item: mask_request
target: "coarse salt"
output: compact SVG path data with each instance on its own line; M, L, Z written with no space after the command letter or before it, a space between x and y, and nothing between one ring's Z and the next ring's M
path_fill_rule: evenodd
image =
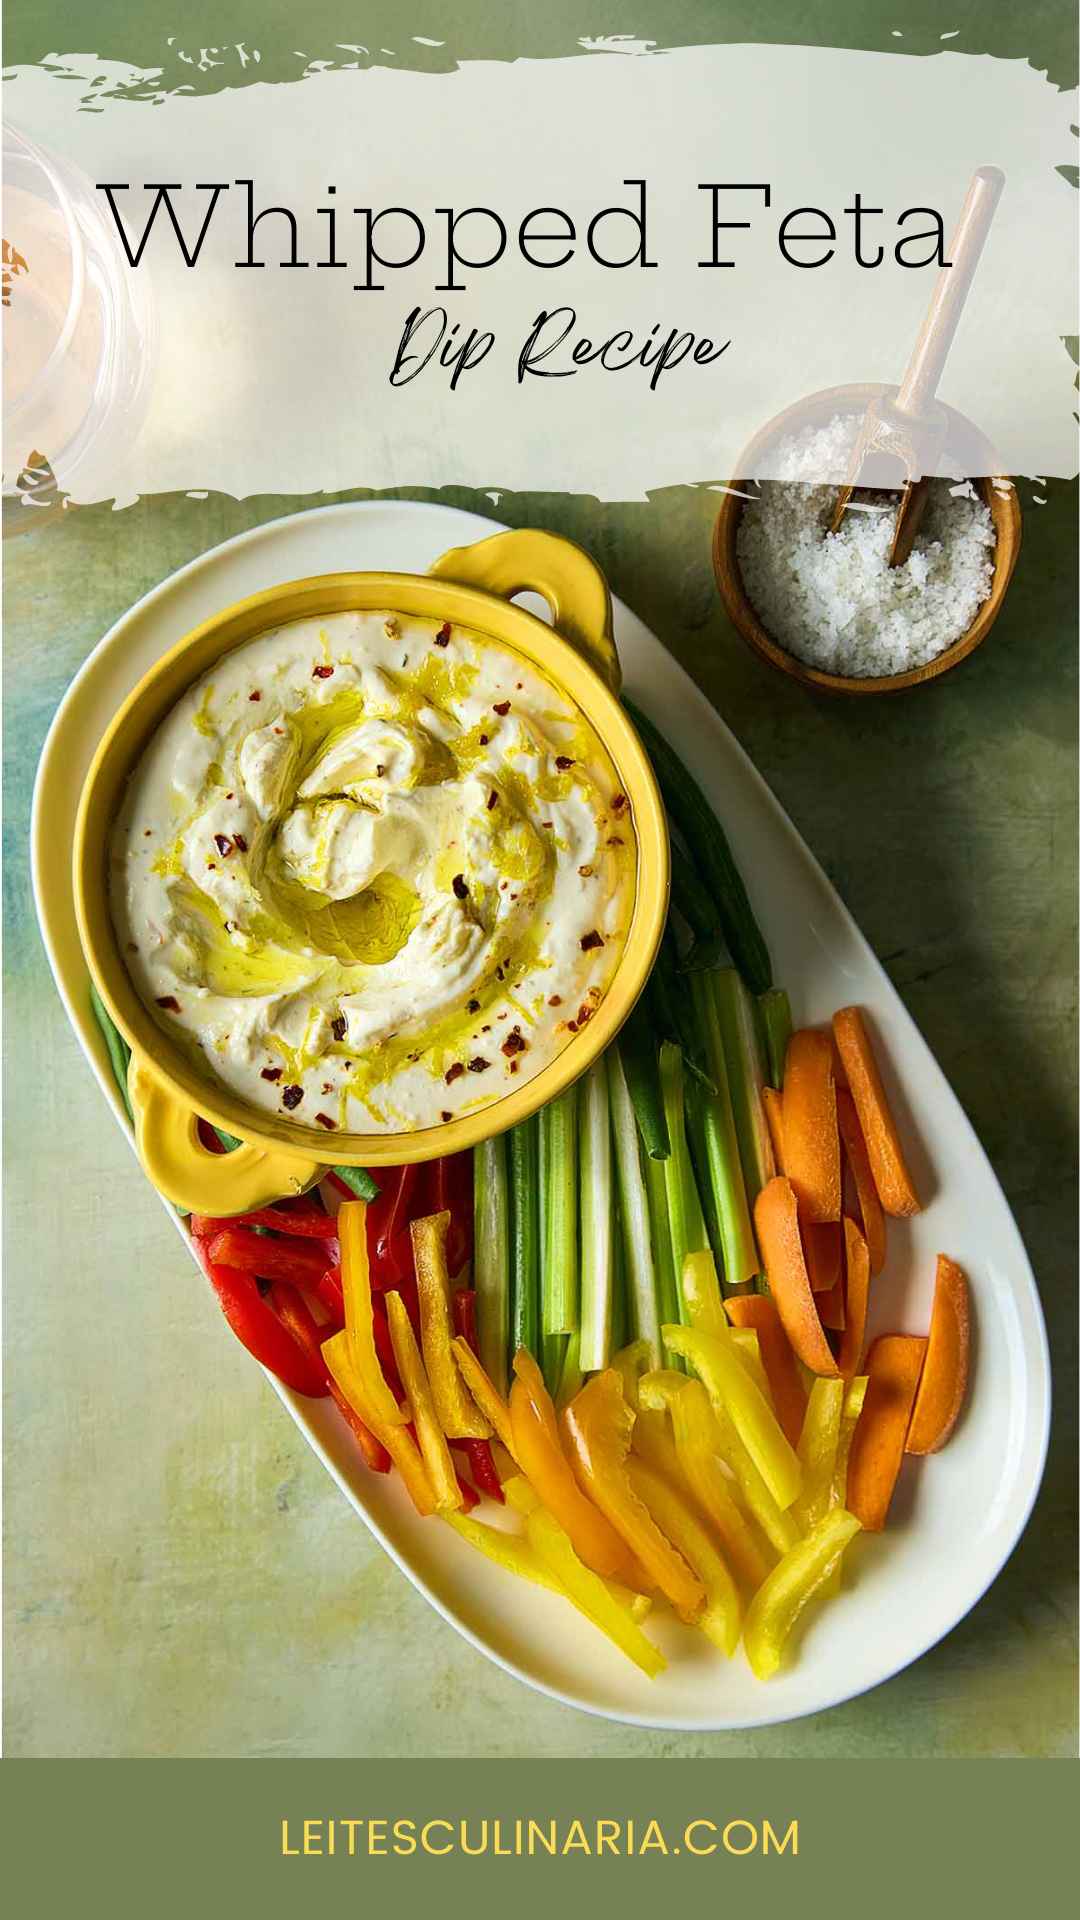
M742 511L736 550L744 587L767 630L780 645L806 663L830 673L867 678L893 675L927 664L965 633L992 588L995 536L990 510L974 489L959 489L945 480L932 481L921 525L907 563L895 569L887 564L896 516L896 495L871 495L870 510L849 510L837 535L827 531L838 489L814 482L813 475L844 471L858 422L837 414L826 427L805 429L779 443L774 469L782 478L762 482L757 500Z

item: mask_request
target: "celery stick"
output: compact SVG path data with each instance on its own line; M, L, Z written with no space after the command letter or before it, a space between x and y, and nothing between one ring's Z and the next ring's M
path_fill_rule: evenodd
M761 1094L764 1077L764 1067L752 999L735 968L723 968L704 976L715 1006L727 1069L740 1156L749 1203L752 1207L760 1191L775 1174L775 1164Z
M753 1231L738 1143L720 1025L708 973L695 973L688 978L707 1069L717 1091L700 1100L699 1144L718 1218L725 1288L729 1290L754 1280L760 1265Z
M656 1309L660 1323L678 1319L678 1294L676 1286L668 1211L665 1164L646 1157L643 1164L652 1242L652 1252L656 1284Z
M619 1045L609 1053L609 1080L615 1160L620 1208L621 1242L626 1281L628 1317L633 1337L647 1342L651 1368L661 1365L657 1273L650 1233L650 1206L634 1114ZM659 1189L664 1192L663 1164L655 1164Z
M612 1273L612 1315L610 1344L612 1353L619 1351L633 1337L629 1331L626 1266L622 1209L616 1178L613 1197L613 1217L614 1223ZM611 1078L611 1060L609 1056L609 1089Z
M672 1151L669 1159L664 1165L672 1255L680 1320L685 1320L682 1296L682 1271L687 1254L708 1249L708 1238L686 1140L683 1071L682 1055L678 1047L665 1040L660 1049L661 1081Z
M778 1091L782 1090L787 1047L793 1028L789 997L783 988L772 988L758 997L757 1009L764 1045L768 1071L768 1084Z
M653 1159L666 1159L670 1150L659 1082L657 1039L646 996L640 998L621 1031L619 1044L620 1056L627 1085L645 1150Z
M583 1383L583 1369L580 1356L581 1342L581 1331L575 1331L565 1342L565 1352L557 1388L552 1390L557 1406L560 1411L577 1395Z
M510 1319L509 1192L506 1139L502 1136L482 1142L474 1151L474 1242L473 1283L476 1293L477 1336L481 1363L503 1398L507 1392Z
M543 1222L541 1288L541 1321L543 1334L572 1334L579 1325L577 1208L578 1204L578 1170L577 1166L578 1098L577 1087L572 1085L540 1111L540 1125L544 1174L541 1201Z
M581 1283L579 1369L587 1373L605 1368L611 1353L613 1274L614 1192L612 1176L611 1130L607 1058L600 1054L581 1081L580 1112L580 1267Z
M511 1195L510 1214L510 1327L512 1348L515 1352L523 1346L539 1360L540 1348L538 1316L539 1294L539 1195L537 1175L538 1124L535 1116L512 1129L508 1137L508 1165Z
M543 1335L541 1341L541 1369L545 1384L553 1400L557 1400L564 1367L564 1363L570 1336L557 1335Z

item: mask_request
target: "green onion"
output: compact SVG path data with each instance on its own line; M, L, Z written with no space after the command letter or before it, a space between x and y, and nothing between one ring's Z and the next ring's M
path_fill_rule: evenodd
M568 1337L557 1387L550 1389L560 1411L577 1395L583 1383L583 1370L580 1355L580 1332L575 1332Z
M476 1292L477 1330L480 1361L502 1397L507 1393L510 1311L509 1232L510 1201L507 1166L507 1144L504 1136L480 1142L473 1154L474 1196L474 1245L473 1284Z
M542 1109L540 1115L543 1167L542 1203L544 1228L541 1285L542 1329L544 1334L571 1334L578 1328L577 1243L577 1087L572 1085Z
M628 1312L627 1283L623 1214L617 1183L614 1194L614 1218L611 1351L616 1354L630 1339ZM613 1053L609 1058L609 1091L614 1074Z
M656 1279L656 1307L661 1325L678 1319L678 1292L675 1275L668 1211L666 1169L668 1163L655 1161L646 1156L643 1165L651 1233L653 1262Z
M611 1128L607 1057L599 1055L581 1081L580 1124L580 1304L579 1372L591 1373L606 1368L611 1354L613 1295L614 1190L612 1178Z
M698 1104L698 1123L695 1137L699 1152L699 1171L709 1186L717 1220L723 1276L729 1290L754 1280L760 1265L753 1231L741 1161L721 1030L709 974L687 975L703 1051L715 1091L704 1095Z
M378 1198L380 1191L378 1184L366 1169L358 1167L334 1166L331 1171L359 1198L369 1203ZM238 1146L243 1143L217 1129L219 1137L226 1146Z
M782 1090L787 1048L793 1029L791 1010L787 992L781 988L772 988L758 997L757 1006L760 1027L763 1035L768 1071L768 1082L776 1091Z
M671 841L671 883L673 903L697 939L707 939L714 935L719 925L719 914L692 861L677 842Z
M670 1159L664 1164L669 1229L680 1320L684 1320L681 1279L684 1262L689 1253L706 1250L709 1243L686 1139L683 1066L682 1056L678 1047L665 1040L660 1047L660 1072L672 1149Z
M723 968L703 977L715 1006L720 1029L731 1094L735 1125L748 1200L752 1208L759 1192L775 1174L775 1163L761 1095L764 1078L764 1065L755 1016L755 1005L735 968Z
M646 1153L653 1159L667 1159L670 1149L659 1078L656 1035L646 999L639 999L620 1033L619 1050L627 1087Z
M632 1101L628 1087L621 1042L609 1051L609 1082L621 1228L620 1239L626 1283L626 1301L632 1337L647 1342L651 1369L662 1365L659 1328L662 1321L657 1298L657 1274L650 1234L650 1208ZM660 1191L664 1192L662 1165L658 1167Z
M510 1331L513 1353L523 1347L540 1360L539 1319L539 1250L538 1119L534 1116L510 1131L507 1143L510 1196Z
M104 1039L114 1078L130 1123L134 1126L134 1115L128 1091L127 1078L130 1059L130 1049L112 1020L99 995L95 985L90 983L90 1004Z
M763 993L773 984L770 956L723 829L697 782L649 720L629 700L626 704L648 750L667 808L684 839L693 862L715 902L718 919L732 957L753 993Z

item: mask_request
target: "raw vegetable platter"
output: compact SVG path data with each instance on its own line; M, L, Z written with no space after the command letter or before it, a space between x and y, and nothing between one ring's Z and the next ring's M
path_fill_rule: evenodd
M643 1624L669 1664L651 1681L559 1596L513 1578L437 1521L419 1518L396 1475L369 1473L334 1402L277 1391L354 1506L420 1591L479 1649L528 1683L580 1708L646 1725L709 1730L761 1724L821 1709L883 1680L926 1650L975 1603L1015 1544L1037 1491L1045 1452L1049 1397L1045 1335L1030 1267L1004 1198L965 1117L888 981L811 856L713 709L631 612L616 602L616 634L628 693L677 750L723 821L772 957L774 975L790 992L796 1027L823 1026L839 1006L866 1008L923 1210L911 1220L889 1220L888 1268L871 1286L869 1338L880 1332L927 1333L938 1253L947 1251L970 1276L973 1324L971 1385L963 1416L943 1454L904 1466L883 1535L859 1537L847 1556L842 1590L809 1616L793 1656L766 1686L756 1680L741 1650L727 1660L704 1636L656 1606ZM261 528L196 561L139 603L98 646L62 703L43 756L35 799L34 876L39 918L57 983L80 1041L119 1120L128 1128L102 1039L90 1012L66 863L79 784L97 741L121 699L163 649L220 606L276 582L346 566L422 571L446 548L486 536L494 523L433 506L375 503L324 509ZM477 1517L499 1518L489 1502Z

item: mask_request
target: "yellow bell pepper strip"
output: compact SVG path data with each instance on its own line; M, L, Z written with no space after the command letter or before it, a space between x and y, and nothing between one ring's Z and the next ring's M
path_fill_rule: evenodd
M612 1359L612 1368L619 1374L626 1403L635 1416L631 1440L631 1450L674 1484L684 1487L683 1478L668 1425L665 1405L644 1408L640 1398L640 1382L649 1365L649 1346L645 1340L637 1340L619 1351Z
M728 1322L725 1314L720 1286L713 1254L707 1250L688 1254L684 1263L683 1276L683 1298L690 1324L693 1328L708 1332L721 1332L727 1328Z
M684 1479L697 1506L714 1527L733 1571L747 1592L753 1594L767 1576L772 1562L760 1543L753 1526L740 1507L719 1460L719 1436L716 1419L702 1382L691 1380L669 1369L648 1374L640 1384L642 1411L666 1407L671 1417L676 1455Z
M811 1389L798 1449L803 1475L802 1487L790 1510L803 1533L807 1535L829 1509L846 1387L842 1380L816 1378Z
M391 1290L385 1297L392 1346L400 1380L409 1404L420 1450L434 1494L437 1512L460 1510L463 1502L448 1444L439 1422L430 1385L407 1310L399 1293Z
M366 1225L367 1204L359 1199L342 1203L337 1216L347 1343L366 1401L377 1414L381 1426L404 1426L407 1422L407 1412L398 1405L384 1377L375 1346ZM373 1424L361 1414L367 1425Z
M614 1599L607 1583L583 1563L575 1552L570 1537L541 1504L526 1516L526 1533L529 1544L582 1612L641 1670L652 1679L665 1670L666 1662L662 1654L640 1629L629 1610Z
M835 1508L820 1519L810 1533L786 1554L755 1595L745 1620L744 1641L751 1668L758 1679L767 1680L779 1669L786 1640L808 1602L822 1589L851 1539L860 1529L860 1522L844 1508Z
M848 1457L858 1420L861 1413L869 1383L869 1375L858 1375L847 1384L840 1424L836 1456L828 1503L830 1509L846 1507ZM824 1598L840 1590L842 1579L842 1560L838 1560L820 1590Z
M517 1375L511 1388L510 1407L514 1458L537 1495L568 1534L578 1556L599 1576L619 1579L632 1586L638 1583L639 1573L621 1535L579 1485L562 1448L554 1407L535 1361L523 1348L513 1361Z
M742 1441L725 1407L709 1399L714 1419L716 1451L733 1476L745 1507L778 1555L787 1552L800 1538L799 1530L789 1511L781 1509Z
M503 1483L503 1489L507 1504L525 1518L539 1509L541 1504L536 1494L522 1474L518 1473L509 1476ZM614 1602L623 1609L629 1611L635 1622L644 1619L651 1610L652 1603L649 1596L634 1591L618 1582L605 1581L604 1586Z
M651 1580L684 1618L692 1619L701 1611L706 1599L704 1586L674 1546L668 1541L633 1488L627 1471L634 1417L625 1400L618 1374L609 1368L590 1379L565 1411L564 1424L574 1472L582 1489L602 1511Z
M452 1344L451 1292L446 1253L446 1237L451 1215L446 1211L413 1221L410 1227L418 1291L422 1352L440 1424L447 1438L489 1438L490 1428L462 1381Z
M456 1336L451 1343L453 1354L459 1366L466 1385L483 1417L487 1420L508 1454L513 1457L512 1433L508 1406L467 1341L461 1336Z
M776 1412L770 1384L762 1362L759 1340L756 1330L732 1325L730 1329L730 1338L743 1364L769 1407Z
M323 1343L322 1354L332 1378L353 1411L383 1445L400 1473L415 1508L425 1518L436 1512L435 1496L417 1446L405 1423L385 1421L356 1363L346 1330L342 1330Z
M732 1342L730 1327L724 1332L707 1332L679 1326L664 1326L661 1336L670 1350L689 1360L703 1381L714 1405L725 1409L737 1433L781 1510L789 1507L799 1491L802 1475L798 1458L779 1425L770 1403L762 1394L743 1365Z
M445 1512L441 1516L462 1538L496 1565L517 1576L565 1597L565 1590L547 1566L539 1558L527 1540L520 1535L496 1528L459 1512Z
M742 1623L742 1607L738 1589L726 1564L692 1506L656 1471L639 1458L631 1457L628 1466L631 1486L652 1517L702 1581L706 1597L704 1609L694 1617L694 1622L729 1658L737 1647Z

